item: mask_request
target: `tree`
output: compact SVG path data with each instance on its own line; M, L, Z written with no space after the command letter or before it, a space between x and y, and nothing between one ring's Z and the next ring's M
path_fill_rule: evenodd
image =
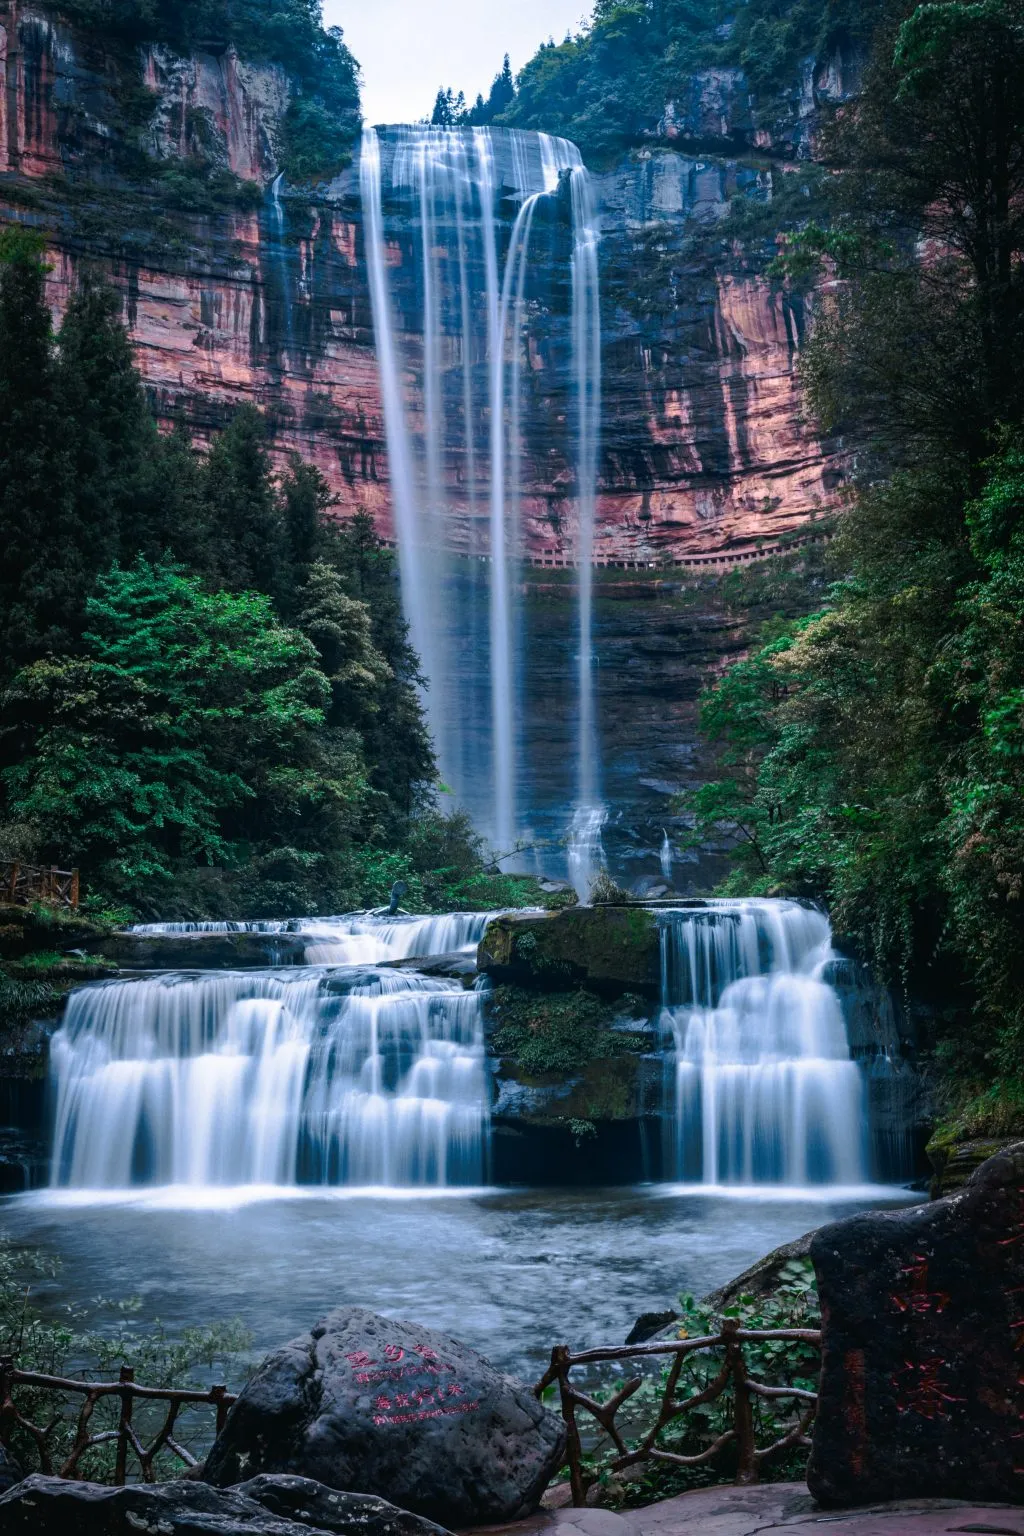
M462 125L466 118L466 108L465 95L461 91L456 95L452 87L438 89L431 120L431 126L453 127Z
M0 665L6 673L45 650L48 638L63 636L64 610L58 605L60 581L54 581L51 563L71 510L71 468L64 450L66 424L61 422L58 383L53 357L50 313L45 300L45 267L39 239L14 228L0 233L0 548Z
M218 534L217 568L220 579L235 591L252 590L264 592L279 600L285 596L289 578L287 538L281 511L274 489L263 418L253 406L243 406L212 445L205 474L205 495L212 527Z
M120 896L149 905L165 896L182 867L238 864L284 820L291 823L292 842L328 802L336 835L338 814L347 816L349 833L358 828L365 793L357 761L325 760L319 742L331 693L311 642L279 625L265 595L212 593L179 569L139 562L129 572L117 569L101 578L87 608L89 627L81 657L41 660L18 674L7 695L39 724L29 751L3 777L15 816L40 828L47 852L59 861L73 857Z

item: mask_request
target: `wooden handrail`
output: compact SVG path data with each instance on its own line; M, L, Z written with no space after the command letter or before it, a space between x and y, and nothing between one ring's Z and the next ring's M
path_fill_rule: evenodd
M74 1480L84 1454L97 1446L116 1442L114 1485L125 1486L130 1453L137 1457L144 1482L155 1482L155 1458L165 1447L188 1467L198 1465L191 1453L173 1436L178 1417L185 1405L209 1405L216 1408L216 1430L219 1434L237 1397L220 1384L205 1391L147 1387L135 1383L131 1367L122 1367L118 1382L89 1382L16 1369L13 1356L1 1356L0 1361L0 1445L8 1449L15 1431L19 1429L34 1443L43 1474ZM12 1397L17 1387L32 1388L62 1395L75 1394L84 1397L70 1453L58 1468L51 1453L52 1437L62 1421L59 1414L42 1427L22 1415ZM135 1400L165 1402L169 1409L159 1430L148 1446L142 1442L132 1421ZM117 1429L90 1433L88 1424L99 1401L118 1396L121 1404Z
M549 1369L533 1389L537 1397L557 1382L568 1444L568 1458L573 1505L583 1507L593 1475L587 1473L577 1411L590 1414L618 1452L607 1468L613 1473L648 1460L691 1468L708 1464L729 1446L736 1446L736 1481L740 1484L757 1483L762 1465L785 1450L810 1446L808 1433L816 1413L818 1394L801 1387L775 1386L753 1380L749 1373L744 1345L771 1341L801 1343L821 1349L821 1331L813 1329L742 1329L737 1319L726 1319L719 1334L636 1345L585 1350L574 1354L564 1345L553 1348ZM600 1402L571 1382L570 1373L577 1367L617 1361L651 1360L660 1356L670 1363L654 1426L628 1444L617 1419L619 1410L634 1396L644 1382L641 1376L626 1382L608 1401ZM663 1430L700 1406L717 1400L731 1387L733 1391L733 1423L704 1450L689 1456L663 1449L657 1442ZM798 1408L795 1422L768 1446L757 1447L753 1399L792 1401ZM715 1349L724 1350L724 1361L716 1377L702 1390L681 1399L676 1396L683 1365L689 1355Z
M76 909L80 906L80 872L76 869L68 871L52 866L44 867L25 864L20 861L0 861L0 888L9 902L16 905L28 905L39 902Z

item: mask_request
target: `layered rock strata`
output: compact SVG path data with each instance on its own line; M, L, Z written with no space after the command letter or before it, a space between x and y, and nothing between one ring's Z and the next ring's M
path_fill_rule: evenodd
M47 8L0 0L0 222L24 223L46 234L52 254L51 301L58 315L86 268L98 266L120 286L141 368L164 418L185 417L200 438L218 427L237 404L250 400L266 410L279 458L297 450L320 465L337 496L340 515L367 506L386 538L393 534L384 429L365 267L357 166L317 191L279 186L279 130L292 87L280 69L250 66L227 48L181 58L164 49L107 49ZM601 563L648 564L750 554L833 508L842 465L835 445L819 441L801 413L796 365L807 322L806 301L772 289L762 272L774 229L773 200L789 155L806 153L820 102L844 96L849 85L835 62L820 64L798 90L797 130L778 140L743 117L743 81L722 70L693 80L692 100L671 107L659 136L597 180L602 213L604 417L595 557ZM544 322L527 355L529 433L522 513L527 557L540 565L571 564L574 557L573 468L563 459L553 427L566 406L567 300L556 286L537 301ZM456 550L478 549L486 506L456 445L446 466L449 539ZM763 215L753 257L721 221L737 194ZM412 263L413 231L398 220L388 258L397 277ZM234 194L223 178L208 196L177 173L198 167L241 178ZM422 379L407 380L409 412L423 409ZM414 334L421 321L413 298L403 308L400 324Z

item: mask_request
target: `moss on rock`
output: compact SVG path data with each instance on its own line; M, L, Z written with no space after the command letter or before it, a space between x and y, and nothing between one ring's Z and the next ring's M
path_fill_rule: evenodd
M495 920L488 927L481 942L478 961L480 969L498 980L529 988L564 991L580 984L607 996L635 992L649 998L659 995L661 969L659 928L654 913L644 908L623 906L582 907L546 914L511 914Z

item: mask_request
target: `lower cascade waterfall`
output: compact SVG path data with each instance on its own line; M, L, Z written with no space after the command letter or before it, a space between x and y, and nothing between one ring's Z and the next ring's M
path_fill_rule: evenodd
M842 1008L834 988L822 977L835 958L827 917L794 901L715 901L698 908L666 912L662 918L663 1023L675 1046L673 1143L669 1160L680 1180L699 1180L707 1184L856 1184L868 1181L867 1112L864 1078L851 1056Z
M91 986L74 993L51 1051L57 1108L51 1185L84 1189L125 1189L131 1186L192 1186L296 1185L413 1186L479 1185L484 1177L488 1117L481 996L453 982L397 972L294 969L285 971L170 973Z

